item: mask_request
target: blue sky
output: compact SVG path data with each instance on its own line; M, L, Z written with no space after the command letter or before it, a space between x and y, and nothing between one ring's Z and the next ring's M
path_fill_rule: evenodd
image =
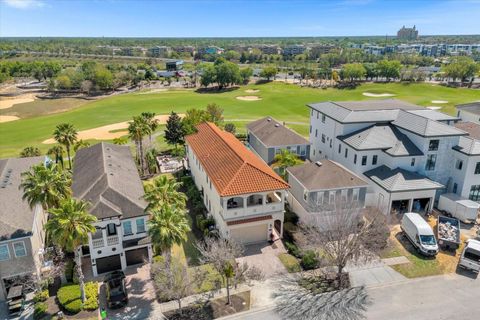
M134 1L118 0L0 0L0 36L31 36L160 37L213 37L296 36L332 36L393 35L403 25L412 26L414 23L423 35L441 34L480 34L480 0L403 0L340 0L336 1L300 0L201 1L166 1L140 0Z

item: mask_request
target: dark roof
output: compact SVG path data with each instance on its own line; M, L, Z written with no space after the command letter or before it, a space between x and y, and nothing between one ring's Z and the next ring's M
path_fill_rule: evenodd
M396 126L424 137L443 136L450 136L467 135L467 133L452 126L415 114L401 110L400 110L396 119L396 120L391 123Z
M408 137L392 125L388 124L378 124L354 132L343 136L339 136L338 138L356 150L373 150L380 149L393 156L418 156L423 154Z
M403 169L400 168L392 169L384 165L378 167L365 172L363 174L384 189L390 192L412 191L421 190L439 189L444 187L442 184L435 182L420 174Z
M408 110L409 113L412 113L432 120L439 121L456 121L461 119L457 117L456 117L446 114L445 113L430 109L427 106L427 108L419 110Z
M451 148L462 153L469 155L480 155L480 140L473 139L469 137L460 137L460 138L458 143L459 144Z
M26 201L22 200L23 190L19 188L21 181L21 173L29 171L32 166L40 164L44 161L45 157L33 157L29 158L20 158L0 159L0 241L10 239L27 236L32 234L35 215L34 211Z
M379 100L374 100L352 101L339 101L331 102L346 109L353 111L358 111L381 110L395 110L399 109L406 110L414 110L422 108L422 107L400 100L394 99L383 99Z
M248 130L254 134L262 143L268 147L291 145L306 145L310 143L307 140L292 130L286 127L279 122L274 119L270 117L266 117L250 123L247 126Z
M341 188L350 188L355 187L366 186L369 184L363 180L352 172L336 162L329 160L323 160L320 162L307 162L301 165L287 168L289 175L295 177L303 186L309 190L325 190Z
M121 146L102 142L87 148L83 148L76 153L73 170L73 178L72 189L74 197L88 201L91 205L91 213L100 219L112 217L128 218L137 216L146 215L145 210L147 206L147 202L143 200L144 190L134 161L128 146Z
M458 122L454 124L455 127L468 133L471 138L480 140L480 125L472 122Z
M480 101L476 101L478 102L474 102L465 104L457 105L456 108L462 110L478 115L480 115Z

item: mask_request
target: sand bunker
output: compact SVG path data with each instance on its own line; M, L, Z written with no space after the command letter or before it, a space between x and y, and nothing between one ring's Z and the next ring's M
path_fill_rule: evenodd
M78 139L89 140L87 139L106 140L111 140L128 134L128 130L122 130L123 129L127 129L130 121L124 121L126 122L121 122L81 131L78 132ZM165 124L169 116L170 115L159 115L154 118L158 120L159 124ZM52 137L42 142L44 144L52 144L57 143ZM183 114L179 114L180 118L184 116ZM110 132L115 131L117 132ZM122 131L116 131L120 130Z
M448 101L444 100L432 100L431 103L438 104L444 104L448 103Z
M255 89L248 89L244 91L247 93L256 93L260 91L261 90Z
M428 106L425 108L432 110L437 110L442 109L442 107L436 106Z
M385 93L378 94L367 92L363 92L365 93L361 93L365 96L370 97L388 97L395 96L395 94Z
M263 99L257 96L237 96L236 99L244 101L258 101Z
M5 109L13 107L13 105L17 104L26 103L34 101L36 97L35 96L34 94L26 94L21 96L13 97L2 97L0 101L0 109Z
M0 116L0 123L13 121L21 119L19 117L15 116Z

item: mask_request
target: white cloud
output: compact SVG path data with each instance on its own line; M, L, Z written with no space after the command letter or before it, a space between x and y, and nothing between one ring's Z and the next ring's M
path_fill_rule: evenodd
M4 3L9 6L14 8L21 9L26 9L42 7L46 4L45 3L39 0L3 0Z

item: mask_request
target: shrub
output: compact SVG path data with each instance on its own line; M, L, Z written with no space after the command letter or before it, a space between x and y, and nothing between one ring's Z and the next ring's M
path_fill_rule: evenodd
M291 242L294 240L294 236L293 236L297 229L297 227L291 222L285 222L284 225L284 239L287 241Z
M289 273L299 272L301 271L301 267L297 259L293 256L289 254L283 253L278 256L280 260L285 267Z
M307 250L307 252L306 250L302 256L301 260L301 264L302 266L305 270L309 270L317 268L319 264L319 261L316 253L312 250Z
M247 137L247 134L243 133L236 133L235 136L238 140L242 141L246 141Z
M34 306L34 319L40 319L46 314L48 307L46 303L44 302L36 302Z
M290 254L298 258L301 258L301 252L299 248L294 244L290 242L285 242L285 246L289 254Z
M203 215L201 214L197 214L196 217L196 225L198 229L203 231L203 228L205 219Z
M297 225L299 220L299 219L298 215L294 212L287 210L286 212L285 210L284 222L287 223L292 223L293 225Z
M48 290L44 290L37 292L33 298L34 302L43 302L47 300L49 296Z
M85 284L85 291L86 299L84 303L83 308L85 310L94 310L98 309L99 305L98 300L98 283L96 282L89 282Z
M60 288L57 294L57 298L61 306L67 311L74 314L79 313L82 309L82 305L79 285L75 284L69 284L71 285L66 285Z

